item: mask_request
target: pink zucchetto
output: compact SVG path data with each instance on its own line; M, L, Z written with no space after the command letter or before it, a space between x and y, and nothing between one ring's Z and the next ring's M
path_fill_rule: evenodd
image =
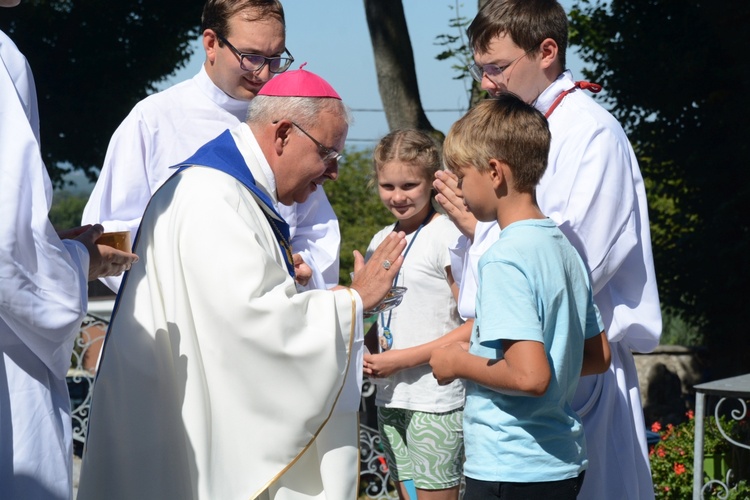
M287 71L276 76L266 83L256 95L262 96L293 97L333 98L341 100L339 95L329 83L317 75L301 68L307 63L303 63L299 69Z

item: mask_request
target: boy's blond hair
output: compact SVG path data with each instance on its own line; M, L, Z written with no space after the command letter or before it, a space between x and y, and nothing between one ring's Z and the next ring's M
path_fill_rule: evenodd
M482 101L469 111L451 127L443 145L443 156L446 167L458 173L463 169L471 167L483 172L488 170L490 158L505 162L512 172L514 181L513 188L519 192L532 193L546 169L551 137L546 118L536 109L511 93L504 93L496 97Z

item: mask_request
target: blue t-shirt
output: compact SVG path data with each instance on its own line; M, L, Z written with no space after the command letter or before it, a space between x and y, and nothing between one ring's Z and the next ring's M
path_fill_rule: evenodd
M507 395L467 381L464 417L464 431L466 454L465 475L482 481L536 482L562 480L578 476L588 466L583 428L580 419L570 406L579 379L582 365L584 341L599 334L604 327L594 302L588 273L579 255L551 219L519 221L504 228L497 242L479 260L479 284L476 303L476 318L472 334L470 353L490 359L503 359L502 339L539 341L543 343L551 369L551 381L545 394L540 397Z

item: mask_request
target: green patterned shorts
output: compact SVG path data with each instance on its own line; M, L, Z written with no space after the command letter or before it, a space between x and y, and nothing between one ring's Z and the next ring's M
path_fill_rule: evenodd
M378 407L378 425L383 445L384 452L391 476L396 482L412 479L417 488L431 490L451 488L460 483L463 469L464 453L462 421L463 417L463 408L444 413L428 413L403 409Z

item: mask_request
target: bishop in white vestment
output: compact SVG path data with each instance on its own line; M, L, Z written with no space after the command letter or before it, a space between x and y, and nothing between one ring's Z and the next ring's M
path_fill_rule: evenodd
M376 304L386 294L402 260L403 235L394 235L376 258L361 271L370 277L355 279L351 289L297 292L290 260L287 225L274 208L277 202L303 201L325 178L336 179L338 166L327 156L343 145L347 127L342 114L325 108L305 124L286 101L280 101L254 122L252 118L208 143L157 191L145 211L135 248L141 259L123 281L97 375L78 499L243 499L260 497L279 499L346 499L324 485L315 440L328 422L345 385L352 354L362 345L362 309ZM340 469L341 484L356 483L356 463ZM326 157L310 138L313 133L327 145ZM284 114L273 121L264 118L277 112ZM264 96L255 101L284 99ZM308 137L297 131L306 126ZM385 258L393 264L380 265Z

